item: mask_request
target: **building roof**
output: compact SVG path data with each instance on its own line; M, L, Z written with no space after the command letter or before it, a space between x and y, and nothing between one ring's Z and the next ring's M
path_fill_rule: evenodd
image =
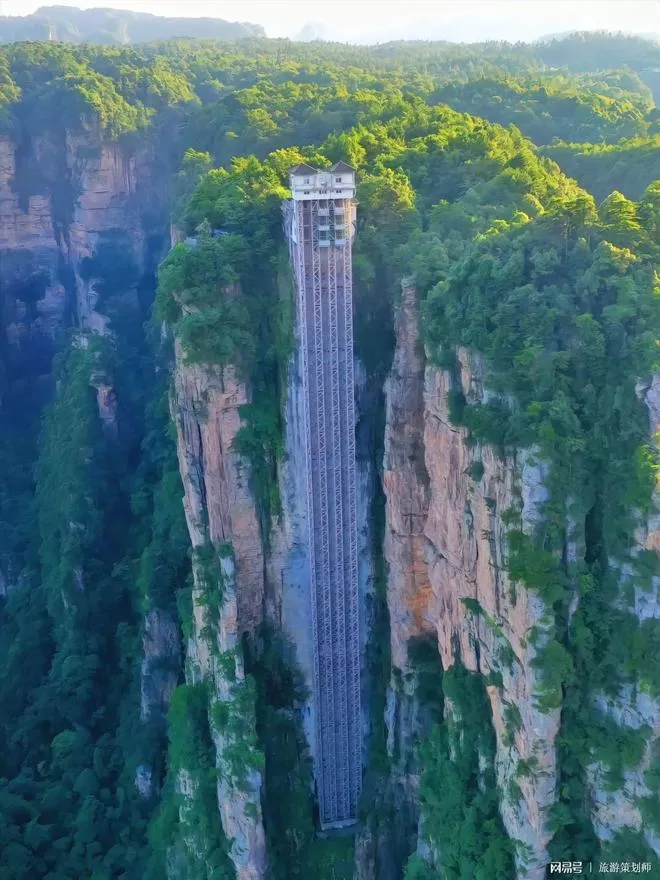
M290 171L288 173L297 175L302 174L316 174L318 170L305 163L301 163L288 170Z
M341 160L334 165L329 169L333 172L349 172L354 173L356 169Z

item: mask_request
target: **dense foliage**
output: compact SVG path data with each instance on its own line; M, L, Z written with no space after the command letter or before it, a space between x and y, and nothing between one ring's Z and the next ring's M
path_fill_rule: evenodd
M566 51L570 38L535 47L493 43L470 46L436 43L394 43L369 48L321 44L293 44L286 40L254 41L231 44L178 41L131 47L78 46L64 43L14 43L0 49L0 109L4 108L4 127L11 122L29 135L41 132L43 125L76 127L84 119L96 119L113 135L142 128L154 113L201 101L208 109L190 130L191 146L208 149L199 136L206 129L206 139L240 139L228 153L214 152L223 163L232 155L255 152L259 141L279 133L281 142L269 144L266 149L315 142L354 123L357 109L374 100L362 90L385 94L391 89L456 103L456 107L502 122L514 122L543 143L556 136L568 140L606 140L645 133L644 114L650 109L649 94L634 71L643 76L660 64L658 47L650 41L605 36L581 41L580 52ZM285 129L282 118L301 123L301 110L307 125ZM569 71L610 71L573 78ZM592 67L585 65L584 57L598 56ZM81 12L83 18L110 10ZM543 71L546 64L553 68L552 75ZM234 96L237 89L249 87L244 93Z
M132 877L228 878L234 875L217 810L217 773L230 772L239 787L246 768L265 760L264 815L273 877L351 877L352 841L317 841L309 765L298 715L304 697L291 651L278 634L264 630L248 649L246 682L230 706L210 700L207 684L179 679L168 713L139 718L143 622L150 610L179 619L184 639L191 635L191 567L164 387L166 370L151 339L168 327L183 359L213 370L236 369L252 391L235 448L249 459L265 545L279 506L277 471L283 455L282 411L293 326L291 281L280 221L288 168L302 159L323 167L344 158L358 169L360 206L354 256L357 348L370 377L361 451L377 469L382 456L383 380L391 364L393 311L402 276L414 278L422 301L424 340L433 363L452 370L458 345L479 350L488 361L492 404L472 407L455 387L450 412L476 443L492 443L501 453L529 445L551 465L544 522L532 537L519 530L519 510L499 513L509 521L509 575L546 600L548 625L538 659L541 709L562 708L559 802L549 818L557 857L648 858L642 836L625 830L601 850L589 816L585 768L601 760L614 787L643 754L648 730L624 728L594 706L594 694L614 697L627 684L657 697L658 621L638 620L630 601L634 590L647 591L657 567L654 554L634 552L633 530L648 507L657 466L636 386L656 368L658 231L657 115L650 98L659 49L650 40L578 35L538 46L397 44L365 48L251 40L240 44L174 42L129 48L27 43L0 49L0 130L17 144L16 189L25 199L42 183L42 164L59 155L50 195L65 242L75 201L61 150L72 132L116 140L126 152L152 140L172 170L171 213L182 239L161 265L154 313L159 332L143 332L155 279L130 261L126 238L109 236L80 267L113 331L102 339L83 332L60 342L56 390L38 430L40 401L25 394L26 376L0 372L3 405L0 444L0 576L14 588L0 600L0 873L9 878ZM502 826L494 768L494 737L483 677L457 665L443 673L427 658L416 679L428 729L419 750L423 828L435 858L410 860L407 878L509 878L515 849ZM376 548L375 640L369 650L374 728L364 811L395 827L382 789L390 765L382 722L389 671L384 560ZM115 390L122 429L112 433L100 418L94 390L102 385ZM639 805L647 824L658 827L658 762L647 770L648 794ZM217 617L222 585L214 574L201 598ZM231 733L233 749L219 761L212 740L219 729ZM198 569L218 563L210 543L194 554ZM141 287L144 311L128 308L123 294ZM140 797L135 784L150 768L151 795ZM382 521L382 497L375 495L371 509ZM578 562L569 562L568 544L579 547ZM11 342L3 328L0 361ZM445 697L454 708L444 721Z
M438 862L434 869L418 856L412 856L406 870L406 880L430 880L438 876L451 880L490 880L505 880L513 874L513 845L505 833L498 810L498 791L494 773L495 737L490 718L490 708L482 676L469 672L458 663L443 675L440 668L436 674L432 693L442 692L451 705L444 724L436 724L421 746L419 758L422 769L420 796L424 818L424 832L437 854ZM429 676L428 661L424 676Z
M152 724L139 725L139 683L134 659L139 646L140 614L150 607L174 610L174 590L185 581L187 557L180 505L181 490L162 408L150 404L141 446L140 435L125 438L126 446L118 448L102 431L91 381L112 377L122 387L121 371L146 365L143 356L122 346L116 352L92 339L87 347L72 347L59 368L60 391L48 411L42 433L35 504L40 532L32 535L28 557L35 568L25 571L26 586L11 593L4 604L0 634L3 702L1 784L2 836L0 864L6 877L47 877L143 875L146 854L144 842L150 805L137 795L133 777L141 761L163 773L162 732L155 717ZM133 474L128 462L138 454L142 460Z
M634 74L605 74L596 79L592 76L569 77L556 75L479 79L463 84L448 84L433 94L433 100L449 104L456 109L474 114L502 124L514 124L538 144L546 144L559 137L576 141L596 143L644 135L651 124L653 102L649 91Z
M630 199L639 200L648 186L660 178L660 137L657 120L654 124L655 134L630 140L623 140L615 144L561 143L545 148L543 153L556 161L566 173L573 177L600 202L616 189Z

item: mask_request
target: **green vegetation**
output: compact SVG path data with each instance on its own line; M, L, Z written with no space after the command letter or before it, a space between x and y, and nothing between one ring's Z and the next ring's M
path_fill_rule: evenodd
M236 875L228 854L228 846L221 827L217 806L215 754L208 718L208 696L205 685L181 685L173 692L168 717L169 748L168 753L169 773L159 810L149 829L151 852L148 878L163 877L169 863L175 862L177 875L196 880L232 880Z
M614 835L612 840L606 843L603 847L601 860L613 861L611 860L646 862L651 863L652 871L657 871L658 865L658 858L645 841L643 834L630 828L626 828Z
M40 534L31 534L27 554L33 567L25 573L30 588L17 590L4 600L0 630L1 690L5 708L0 733L3 747L0 768L3 823L0 870L9 877L107 876L120 871L141 875L146 868L145 838L151 804L138 796L133 779L140 763L148 767L157 786L163 772L163 722L156 711L147 725L139 725L138 667L132 661L139 651L140 614L152 607L172 612L175 588L185 579L188 563L180 505L181 489L158 387L154 382L155 402L147 408L141 433L124 437L125 446L111 444L101 429L92 383L102 376L123 389L147 351L133 349L125 336L115 345L105 339L82 339L59 359L59 390L44 420L36 478L34 509L38 514ZM140 462L136 469L128 465L133 457ZM145 398L137 397L135 405L141 407Z
M543 149L543 154L556 161L566 173L573 177L599 201L605 199L615 188L631 200L638 200L642 198L647 187L660 178L660 137L656 122L655 134L622 141L615 144L561 143Z
M489 703L482 675L468 672L460 663L436 677L436 687L441 688L445 699L451 702L446 723L437 723L420 747L419 758L421 769L420 797L425 838L442 867L436 868L415 856L409 861L406 871L406 880L423 880L440 877L450 880L466 878L504 880L513 876L513 844L506 835L499 813L499 794L494 772L495 740Z
M287 194L281 183L282 170L296 160L296 151L281 151L265 164L253 158L235 160L230 171L219 169L208 172L196 187L181 220L185 228L195 235L192 243L180 243L171 252L160 268L156 315L170 324L189 362L237 368L239 377L249 381L253 399L243 410L245 424L235 439L235 449L250 460L252 485L261 516L262 535L268 540L271 517L279 512L276 468L282 454L281 407L293 337L292 291L281 240L281 199ZM198 158L187 154L184 167Z
M219 770L225 777L231 787L246 791L249 776L253 770L263 771L264 757L258 746L255 727L255 709L256 687L254 677L246 676L243 680L234 682L230 687L228 697L212 702L211 714L215 728L225 739L226 743L221 756Z
M657 44L637 38L592 35L587 38L569 38L534 47L493 43L469 46L440 43L396 43L372 48L253 40L237 43L178 41L136 46L82 46L53 42L22 42L0 48L0 104L27 135L40 133L39 122L60 131L64 124L78 127L82 116L96 119L112 134L136 131L152 121L159 125L182 116L190 122L188 146L211 150L219 162L227 163L231 156L253 153L262 156L275 148L320 142L332 132L342 133L368 115L394 90L455 103L457 108L507 124L512 121L543 144L555 136L568 140L598 140L641 134L640 121L649 106L649 93L636 74L646 81L660 64ZM125 24L123 40L141 24L133 13ZM81 30L67 32L62 20L55 22L65 38L79 39ZM100 20L96 37L106 28L119 26L116 13L110 21ZM44 39L36 23L29 39ZM189 115L201 101L205 109ZM593 57L593 67L584 61Z
M319 880L352 880L354 865L354 841L352 837L318 837L314 819L314 804L311 760L302 728L301 709L308 695L295 659L295 649L279 632L264 626L256 642L247 653L247 666L250 676L257 686L256 705L256 728L259 742L265 753L265 784L262 802L268 845L270 871L274 880L303 880L308 877L315 877Z
M472 462L467 471L469 475L474 481L478 483L484 475L484 466L482 460L477 460Z
M157 374L153 341L140 324L148 317L131 296L136 287L148 300L154 277L134 266L125 239L111 233L100 237L96 251L81 267L116 332L105 338L79 331L56 340L63 347L54 365L55 391L39 426L39 410L49 386L19 374L8 356L1 417L3 453L0 471L2 570L19 587L0 599L0 690L4 706L0 728L1 874L8 877L147 876L147 824L165 777L166 725L158 699L145 722L140 722L140 665L144 614L154 611L166 622L176 613L176 592L183 587L190 570L189 543L181 506L182 488L169 424L164 373ZM98 388L112 387L119 402L115 426L101 422L96 397ZM153 675L156 682L178 674L178 646L171 645L171 655L154 660ZM134 784L138 771L151 782L151 797L141 797ZM36 375L49 367L45 358L37 364ZM0 360L8 353L3 333Z
M657 91L658 47L637 38L578 35L536 46L397 44L367 48L252 40L235 45L181 41L132 47L27 43L0 48L0 129L16 142L14 187L24 208L34 193L50 195L57 236L67 242L77 196L71 164L94 154L103 138L129 154L156 145L157 161L174 170L169 201L173 221L184 237L160 267L154 318L170 330L185 361L211 371L235 371L251 391L234 449L247 458L266 551L273 518L280 513L277 473L283 454L283 404L293 340L293 297L279 209L289 167L302 159L323 167L343 157L358 169L360 210L354 255L356 348L368 374L359 448L376 476L383 458L383 380L392 364L394 311L403 277L415 282L421 302L423 338L432 362L456 375L456 347L479 350L488 364L489 401L475 406L454 383L449 402L451 419L467 428L472 444L490 443L500 452L533 445L549 470L542 520L533 535L522 533L518 508L505 512L513 594L531 588L545 601L547 624L527 637L537 644L538 704L546 712L561 710L559 800L550 813L553 857L649 859L642 837L626 830L601 848L588 816L587 764L602 761L613 789L640 760L650 732L618 726L594 696L615 699L624 684L658 697L660 628L653 618L640 622L629 602L635 589L648 592L658 565L654 555L634 552L634 528L648 509L658 466L636 384L657 368L658 118L648 91ZM141 634L146 611L178 616L184 638L193 634L191 562L164 380L148 319L157 244L142 267L122 229L109 229L77 268L113 329L104 339L83 332L57 340L56 386L40 427L35 376L17 370L5 328L0 339L0 574L14 589L0 599L0 874L9 878L137 877L218 880L234 876L216 805L218 775L241 789L252 771L264 770L263 809L272 877L352 877L353 840L316 838L310 765L301 728L302 690L291 649L266 629L245 642L246 678L236 676L236 656L215 656L228 697L219 700L208 683L178 683L166 721L160 710L140 719ZM516 778L500 793L494 775L494 735L485 685L502 686L497 669L487 679L456 664L442 676L435 646L424 641L410 648L423 724L418 755L424 834L443 866L411 857L406 878L511 878L514 850L500 819L500 799L520 797ZM376 487L371 510L375 592L368 663L373 686L371 751L362 810L377 839L395 839L397 865L410 841L387 790L390 765L383 722L390 665L382 540L384 499ZM207 543L195 551L196 600L204 607L212 646L223 597L223 549ZM102 384L115 389L120 419L115 433L100 420L94 390ZM657 769L652 765L639 807L649 827L658 828ZM44 282L32 279L17 296L34 322ZM499 637L502 631L474 599L464 605ZM522 720L515 706L506 705L506 735L512 741ZM151 774L151 794L139 796L134 779L146 768ZM2 252L1 281L14 284L11 256ZM505 639L498 649L503 667L518 662ZM584 554L571 563L569 520ZM75 281L63 267L61 281L74 303ZM476 484L484 475L477 457L467 472ZM521 780L536 770L521 760L516 774ZM227 738L223 755L215 755L214 736ZM79 143L76 155L66 156L64 143Z
M503 715L507 737L509 744L513 744L515 740L515 733L522 728L522 719L520 711L516 705L508 702L505 706Z
M194 601L196 606L204 609L205 626L202 630L201 636L207 641L210 650L217 652L216 643L225 586L225 577L221 567L218 551L209 540L203 544L193 549L192 560L197 592Z
M645 135L652 122L645 117L654 110L650 93L638 77L630 73L612 73L596 78L592 74L572 77L552 75L529 77L506 77L477 79L466 83L446 85L433 95L432 100L504 125L513 124L538 144L548 144L558 137L565 140L595 143Z
M311 856L316 840L313 818L312 769L298 712L307 696L302 678L295 664L295 651L279 634L267 628L262 633L263 647L258 651L249 652L247 666L257 685L256 710L256 730L265 755L265 788L263 804L271 867L275 880L296 880L308 876ZM288 806L282 810L283 802Z
M598 723L587 709L591 694L602 689L614 694L624 681L651 681L651 644L657 636L657 623L641 623L632 613L613 606L621 578L611 559L628 554L634 546L632 509L648 511L657 465L648 444L647 416L634 391L639 378L656 370L655 340L660 329L654 274L657 246L654 228L638 218L656 216L657 188L651 185L637 204L614 192L597 210L591 199L575 190L551 193L547 171L517 159L509 180L518 180L528 191L507 187L519 210L479 231L462 257L438 272L423 305L427 343L432 353L461 345L480 351L488 358L490 386L503 397L514 392L516 405L467 406L464 400L454 403L451 416L469 428L474 438L504 447L537 446L541 458L550 463L543 523L534 537L510 531L510 575L544 597L557 627L536 660L540 675L539 706L546 712L563 706L564 735L560 752L567 811L558 822L553 854L568 857L577 839L590 851L594 844L580 800L579 786L586 763L600 756L616 773L619 757L598 751ZM572 517L583 523L586 551L584 564L565 563L566 523L570 504ZM578 579L585 587L569 629L566 623L567 597ZM532 197L545 207L528 213L521 202Z

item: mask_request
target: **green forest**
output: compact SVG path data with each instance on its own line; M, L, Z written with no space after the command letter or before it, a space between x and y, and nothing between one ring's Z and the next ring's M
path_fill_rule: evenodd
M517 508L507 512L510 579L542 598L549 638L536 655L542 712L561 708L556 801L546 819L551 859L659 863L641 830L627 827L605 843L593 825L588 767L602 761L614 791L644 755L652 730L620 724L598 709L595 696L637 687L648 699L660 699L660 619L636 614L635 590L650 595L659 572L656 552L635 553L636 529L651 513L659 463L638 389L658 371L660 327L660 45L649 40L605 34L579 34L536 44L393 43L369 47L269 40L172 40L126 46L29 42L0 45L0 132L17 158L12 188L25 205L36 194L49 194L59 237L68 242L77 192L62 163L68 143L81 134L131 155L151 146L166 172L169 213L161 222L177 230L178 243L154 243L146 269L135 267L120 237L89 257L82 273L91 279L112 332L97 336L72 317L39 379L17 373L4 325L0 342L0 877L10 880L162 880L221 880L237 876L217 805L216 731L232 726L243 748L233 756L238 778L252 763L265 773L261 797L270 878L352 879L356 849L353 837L319 838L310 763L299 712L306 695L290 644L266 624L242 648L247 677L230 715L209 711L209 682L191 680L184 659L193 627L193 564L209 569L208 606L222 602L221 547L190 548L170 402L175 345L188 364L232 366L252 390L234 449L248 460L263 546L270 551L271 525L280 515L287 372L294 343L294 309L281 209L291 167L302 161L323 169L342 159L357 170L358 219L353 257L356 345L369 392L364 455L372 470L373 631L369 641L370 725L361 818L388 842L401 821L389 796L396 760L385 744L384 713L391 676L383 533L383 385L391 367L402 278L413 279L420 299L420 328L428 363L456 378L458 347L482 353L488 366L492 400L475 406L458 390L448 395L452 423L502 456L533 447L548 466L548 495L536 534L523 533ZM415 775L427 855L411 841L381 854L400 880L511 880L526 856L502 822L503 792L497 782L494 726L486 689L498 683L457 663L443 671L436 651L423 644L410 649L423 717L408 759ZM145 620L154 610L175 622L179 647L157 672L177 683L169 705L145 718L140 711ZM660 833L660 758L653 754L644 773L648 793L638 803L645 829ZM95 396L99 386L114 388L122 429L117 438L105 431ZM9 254L0 249L0 303L9 293ZM581 530L582 554L570 559L571 523ZM182 773L193 781L194 796L185 801L179 782ZM61 269L62 286L78 284ZM19 294L28 309L34 290ZM147 794L135 782L147 774Z

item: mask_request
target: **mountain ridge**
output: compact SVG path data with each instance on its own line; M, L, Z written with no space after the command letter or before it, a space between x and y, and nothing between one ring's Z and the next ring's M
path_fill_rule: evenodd
M200 18L170 17L105 7L82 10L72 6L57 5L40 7L33 14L17 17L0 15L0 43L5 43L32 40L43 40L80 43L87 42L103 44L125 44L178 37L224 39L266 38L266 33L263 26L246 22L231 22L223 19L206 17Z

